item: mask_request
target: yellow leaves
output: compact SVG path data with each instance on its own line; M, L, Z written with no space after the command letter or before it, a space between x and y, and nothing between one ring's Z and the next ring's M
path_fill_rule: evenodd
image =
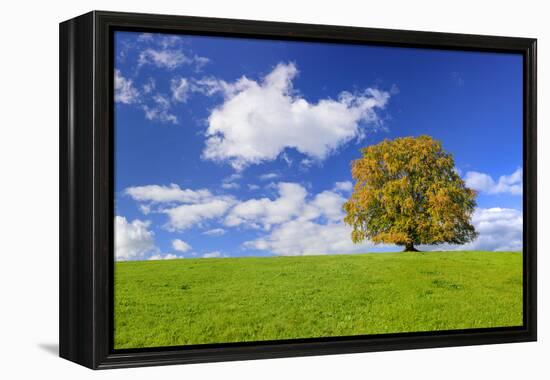
M388 243L388 242L400 245L404 245L407 243L413 242L406 233L397 231L390 231L388 232L384 232L377 235L372 238L373 243Z
M344 205L346 216L344 221L353 227L352 240L358 242L369 239L376 243L414 244L435 244L444 242L461 243L469 241L477 235L469 222L475 206L475 192L467 188L454 169L454 161L451 155L443 150L441 143L428 136L418 136L385 140L380 143L361 149L363 156L351 164L352 175L356 182L353 193L350 198Z

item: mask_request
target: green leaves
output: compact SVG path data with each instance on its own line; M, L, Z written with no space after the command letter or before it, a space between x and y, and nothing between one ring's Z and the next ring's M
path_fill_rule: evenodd
M376 243L391 243L399 245L418 244L439 244L443 243L464 244L474 239L477 235L470 221L476 205L475 200L476 193L468 188L456 172L452 155L444 151L440 142L426 135L417 137L407 137L384 141L361 150L363 157L352 163L352 175L356 182L353 193L343 207L346 213L345 222L353 227L352 240L356 243L368 239Z

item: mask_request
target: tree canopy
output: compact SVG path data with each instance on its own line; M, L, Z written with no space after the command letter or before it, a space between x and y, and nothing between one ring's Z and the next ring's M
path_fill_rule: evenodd
M344 221L353 228L351 238L355 244L368 239L374 243L387 243L405 246L405 251L416 251L414 245L451 243L452 244L463 244L473 240L478 235L471 223L471 217L476 205L476 192L468 188L457 173L452 155L443 150L441 143L429 136L424 135L417 137L406 137L383 141L378 144L361 149L362 157L352 162L352 176L356 182L351 197L343 206L346 213Z

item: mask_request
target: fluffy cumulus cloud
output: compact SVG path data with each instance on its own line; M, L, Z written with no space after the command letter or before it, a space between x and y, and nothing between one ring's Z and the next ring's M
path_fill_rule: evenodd
M231 228L249 229L257 233L256 238L243 242L243 249L264 251L277 255L298 255L352 253L399 249L388 245L375 245L369 242L354 244L351 240L351 228L343 223L344 213L342 206L352 187L351 182L336 182L331 189L311 194L299 183L280 182L274 185L277 190L277 196L239 200L233 197L212 194L205 190L182 189L176 185L164 186L152 185L128 188L125 193L149 208L148 212L166 214L168 222L163 226L170 231L182 231L192 228L203 228L202 234L210 237L223 235ZM475 241L461 246L441 245L420 248L428 250L488 250L501 251L522 249L522 235L523 217L521 211L508 208L478 208L473 215L472 222L480 236ZM140 259L148 254L160 255L154 245L153 232L148 229L150 223L137 220L130 223L121 217L117 217L117 259ZM176 251L184 253L191 251L191 246L183 240L174 239L171 247ZM208 252L205 257L222 257L220 252Z
M198 225L207 220L218 218L224 215L234 202L232 198L226 198L220 197L196 204L185 204L170 208L162 209L160 212L168 215L169 220L166 226L170 231L182 231L191 227Z
M189 251L192 247L186 242L180 239L175 239L173 240L172 241L172 248L177 251L184 253Z
M201 225L205 221L223 216L226 212L236 201L230 196L215 196L205 189L194 190L181 188L175 184L170 184L169 186L159 185L149 185L130 187L125 189L124 193L140 203L139 208L145 214L152 212L168 215L168 221L164 227L170 231L182 231L194 226Z
M279 197L274 200L257 199L263 207L256 207L254 213L241 213L238 205L231 211L226 222L233 216L232 212L246 216L241 222L244 226L253 227L258 224L271 232L256 239L245 242L243 246L249 249L268 251L278 255L297 255L366 252L373 249L373 245L369 243L355 244L351 241L351 229L343 223L344 212L341 207L346 200L340 193L326 190L311 197L306 197L307 193L304 187L297 184L289 184L279 183ZM278 206L282 204L293 205L285 212L281 212L286 208ZM283 185L287 186L286 190ZM240 204L245 204L251 201Z
M115 254L116 260L121 261L140 259L144 258L146 255L157 251L154 241L154 233L148 229L150 226L150 222L146 221L142 221L137 219L130 222L124 217L120 216L115 216Z
M151 185L127 188L125 193L137 201L149 208L148 212L166 214L168 218L165 228L172 231L181 231L194 227L204 227L206 222L221 223L227 228L257 229L266 234L253 241L245 242L244 247L267 251L281 255L298 255L312 253L321 253L320 246L326 246L324 253L344 253L364 251L371 245L353 245L350 239L350 229L342 223L343 216L342 205L345 199L338 190L328 190L312 195L301 184L281 182L276 185L278 195L273 198L254 198L240 201L230 197L214 195L204 190L182 189L174 184L167 186ZM192 248L185 242L178 239L172 241L172 249L181 252L187 252ZM220 236L226 233L226 229L218 227L204 230L203 234L209 236ZM335 187L347 189L347 185L339 185ZM230 181L237 177L229 177Z
M498 180L494 180L490 175L484 173L473 171L468 171L464 177L467 186L482 193L491 194L506 194L521 195L523 188L523 171L519 167L516 171L509 175L504 175L499 177Z
M342 145L354 138L361 138L365 132L364 125L379 123L380 119L376 111L384 108L390 97L389 93L370 88L358 93L342 92L337 99L326 98L314 103L308 101L294 90L292 82L298 73L296 66L291 63L286 64L280 63L259 82L243 77L233 83L212 79L203 83L204 92L209 94L220 92L224 95L224 102L213 110L208 118L207 139L203 155L205 159L230 163L236 169L242 169L248 165L276 159L287 148L293 148L310 158L316 160L322 160Z
M243 225L250 227L269 229L271 225L284 222L297 215L304 203L307 192L301 185L293 183L279 183L278 186L279 197L274 200L268 198L252 199L241 202L231 209L225 220L224 225L232 227Z
M344 217L344 213L342 207L346 199L339 194L332 191L323 191L315 196L304 208L300 219L310 220L320 218L322 218L330 222L336 222L341 221Z
M370 243L354 244L350 239L351 229L341 222L330 222L325 224L309 220L305 221L295 220L277 226L269 235L250 241L244 243L245 248L269 251L275 254L287 256L325 254L336 254L366 252L371 251L375 246Z
M473 242L462 248L467 249L502 251L515 251L522 250L523 244L523 215L521 211L515 209L505 208L479 208L473 215L472 222L480 236Z

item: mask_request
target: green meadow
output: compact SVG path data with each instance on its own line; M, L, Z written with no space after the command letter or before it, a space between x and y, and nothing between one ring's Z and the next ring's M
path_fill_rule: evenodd
M462 252L427 252L252 258L196 259L120 262L115 263L115 349L320 337L514 326L522 325L522 254L517 252L497 252L466 251Z

